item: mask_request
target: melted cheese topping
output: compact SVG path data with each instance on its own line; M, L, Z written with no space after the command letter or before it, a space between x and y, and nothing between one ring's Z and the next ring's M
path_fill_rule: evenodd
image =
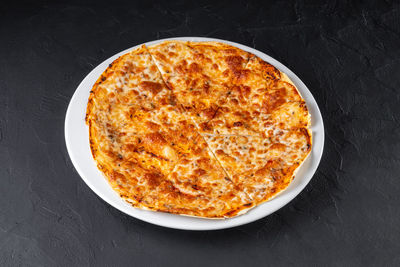
M147 48L143 46L121 57L112 63L95 84L89 97L86 119L89 129L91 150L98 167L105 175L114 189L133 206L140 208L186 215L213 218L234 217L269 199L285 188L291 181L295 171L309 154L311 147L310 119L306 105L289 78L271 65L240 49L224 44L212 42L190 42L168 41Z
M148 48L161 72L164 79L176 96L179 101L190 115L198 127L201 127L214 117L219 108L217 104L220 98L224 98L227 93L231 91L231 87L240 76L242 70L246 65L251 54L237 48L224 44L212 42L201 43L169 41Z
M206 135L205 139L214 154L228 174L235 182L240 182L244 177L242 174L251 172L256 173L265 167L268 162L273 161L283 162L288 165L299 164L302 158L309 153L310 147L310 141L309 132L297 129L288 131L284 130L278 130L280 132L266 137L254 136L225 135Z

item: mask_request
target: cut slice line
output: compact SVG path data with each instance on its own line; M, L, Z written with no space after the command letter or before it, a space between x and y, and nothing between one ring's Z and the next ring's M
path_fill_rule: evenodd
M219 160L215 155L213 151L210 147L210 146L206 140L203 135L200 134L198 130L199 128L199 127L195 120L191 117L190 118L195 125L198 129L196 131L201 137L207 145L208 148L212 154L214 158L219 164L227 176L230 180L230 182L234 182L232 180L232 178L223 166ZM167 82L165 80L163 76L161 73L159 66L154 58L152 54L147 48L147 46L145 46L147 51L150 55L153 61L157 68L157 70L160 74L163 80L165 85L170 89L172 94L174 94L173 90L169 86ZM217 112L219 110L217 109L214 114L214 117ZM183 109L184 107L183 105L179 103L180 104ZM177 100L176 100L177 102L179 101ZM175 97L176 99L176 96Z

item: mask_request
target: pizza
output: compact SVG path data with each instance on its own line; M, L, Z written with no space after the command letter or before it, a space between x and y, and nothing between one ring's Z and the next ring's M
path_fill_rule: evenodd
M105 176L114 190L135 208L206 218L228 218L240 215L275 196L289 185L298 169L311 152L312 134L310 129L310 115L304 100L291 80L277 68L248 52L224 43L208 42L165 41L151 46L142 46L116 59L98 79L91 90L87 106L86 121L89 128L89 138L91 151L98 168Z

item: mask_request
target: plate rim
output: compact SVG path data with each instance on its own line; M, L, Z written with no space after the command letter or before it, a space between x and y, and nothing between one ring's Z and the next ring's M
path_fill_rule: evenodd
M89 187L98 196L110 205L124 213L137 219L160 226L183 230L217 230L235 227L256 221L269 215L275 212L286 205L300 194L313 177L319 165L323 154L325 139L325 130L322 115L315 99L311 92L308 88L298 76L282 63L270 56L254 48L239 43L216 38L200 37L174 37L155 40L139 44L119 52L108 58L99 64L88 73L75 90L68 105L65 119L64 128L65 140L68 154L76 170L82 179ZM309 155L296 174L294 179L288 187L272 199L257 206L245 214L233 218L221 219L205 219L158 212L141 210L133 207L120 198L107 182L107 184L117 197L125 203L124 205L115 201L115 197L108 196L99 189L98 185L94 184L86 175L86 171L82 169L82 160L78 159L77 153L85 153L73 143L72 130L75 124L77 118L75 113L80 113L73 109L79 104L79 100L84 103L83 110L86 115L87 99L78 99L80 94L85 94L85 89L88 96L93 84L90 80L96 80L109 64L120 56L144 44L151 45L169 40L223 42L254 54L278 68L287 75L295 84L306 103L312 114L312 122L310 128L313 134L313 138L312 149ZM296 187L292 188L290 193L285 193L296 179L301 182ZM90 151L89 143L87 138L87 147L83 150L89 150L92 163L96 169L95 162ZM302 178L297 178L300 171L306 172ZM106 180L99 170L97 170L102 180ZM87 136L88 138L88 126L84 123ZM308 170L305 165L313 164ZM315 138L315 132L319 132L317 138ZM257 214L251 213L255 210L259 211ZM189 223L194 219L197 223ZM188 222L179 224L179 221ZM153 213L150 216L145 213ZM168 220L163 222L163 218Z

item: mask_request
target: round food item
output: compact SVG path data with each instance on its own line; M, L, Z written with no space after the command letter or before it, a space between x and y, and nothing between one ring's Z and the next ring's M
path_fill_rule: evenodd
M296 171L311 151L310 116L305 103L295 86L286 75L273 66L250 53L224 43L208 42L165 41L148 47L142 46L120 57L111 64L94 85L88 101L86 119L88 125L91 151L99 169L120 196L137 208L207 218L225 218L237 216L270 199L289 185Z

